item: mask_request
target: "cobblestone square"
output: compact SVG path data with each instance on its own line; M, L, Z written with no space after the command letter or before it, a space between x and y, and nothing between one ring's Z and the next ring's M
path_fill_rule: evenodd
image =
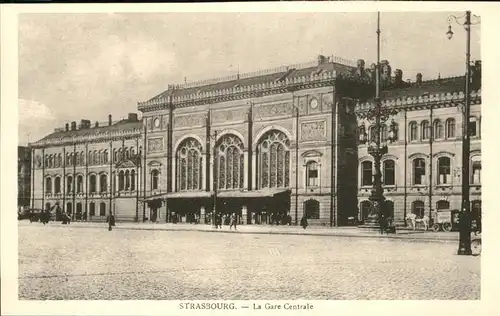
M456 243L433 243L383 239L324 236L268 235L212 233L191 231L149 231L118 229L108 232L104 223L102 228L79 228L52 223L48 225L19 223L19 299L80 300L128 300L139 299L160 300L183 299L220 299L233 300L260 299L264 300L281 299L335 300L350 299L480 299L480 257L456 256Z

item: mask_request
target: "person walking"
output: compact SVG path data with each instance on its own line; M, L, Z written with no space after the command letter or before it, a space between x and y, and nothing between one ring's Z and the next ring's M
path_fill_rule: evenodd
M230 231L234 225L235 230L237 230L236 226L237 224L237 217L235 213L232 213L230 223Z
M108 231L112 231L112 226L115 226L115 220L114 216L110 211L110 215L109 213L107 220L108 224Z
M302 229L306 229L308 225L308 223L306 215L302 215L304 216L301 218L300 225L304 228Z

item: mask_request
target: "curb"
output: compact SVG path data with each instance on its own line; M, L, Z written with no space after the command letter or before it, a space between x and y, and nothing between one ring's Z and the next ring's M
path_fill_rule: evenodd
M297 232L275 231L271 232L267 231L237 231L213 230L203 229L181 228L175 228L161 227L157 228L139 227L125 227L115 226L114 229L123 230L152 231L187 231L205 233L215 233L238 234L270 235L283 235L306 236L333 237L360 238L377 239L392 240L390 239L401 240L412 242L435 243L454 243L458 242L458 239L446 238L433 238L429 237L413 238L408 236L386 235L367 235L347 233L337 233L307 232L301 233ZM69 227L80 228L91 228L100 229L100 226L92 226L72 225ZM64 227L62 226L50 226L53 227ZM102 227L107 228L107 225Z

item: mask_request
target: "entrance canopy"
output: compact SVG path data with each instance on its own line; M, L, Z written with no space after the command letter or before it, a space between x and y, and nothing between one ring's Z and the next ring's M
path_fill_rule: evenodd
M290 189L280 188L274 188L270 189L266 189L251 191L222 191L218 193L218 197L223 198L250 198L269 197L273 197L278 194L281 193L288 192L289 190Z
M284 188L267 188L262 190L248 191L239 190L223 191L217 192L217 196L220 198L268 198L273 197L281 193L289 192L291 190ZM153 195L147 197L142 201L148 202L156 200L171 199L187 199L206 198L210 198L214 196L214 192L204 191L187 191L183 192L172 192Z

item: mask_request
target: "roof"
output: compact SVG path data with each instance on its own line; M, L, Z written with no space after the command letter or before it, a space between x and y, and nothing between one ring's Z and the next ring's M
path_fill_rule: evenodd
M259 72L253 73L257 75L252 76L246 75L227 77L228 80L223 80L209 84L202 84L198 86L193 86L187 85L186 87L180 86L174 89L171 87L165 91L149 100L150 101L160 100L173 95L178 96L185 96L199 93L230 89L231 89L237 86L249 86L262 84L272 82L282 81L286 79L292 79L310 75L314 73L320 74L322 72L335 70L338 73L351 73L355 67L334 62L325 62L314 66L309 65L303 68L296 66L275 68L275 71L263 71L259 73L265 73L258 76Z
M64 138L70 138L77 137L103 134L110 133L118 131L122 131L140 129L142 126L142 120L132 121L127 119L123 119L109 126L103 126L81 129L65 131L56 131L35 142L36 143L44 141L59 139Z
M420 96L427 94L431 95L435 94L452 93L457 93L465 90L465 76L458 76L456 77L451 77L447 78L424 81L420 84L413 82L410 84L405 83L405 87L401 88L394 88L387 90L381 92L381 99L389 99L404 98Z

